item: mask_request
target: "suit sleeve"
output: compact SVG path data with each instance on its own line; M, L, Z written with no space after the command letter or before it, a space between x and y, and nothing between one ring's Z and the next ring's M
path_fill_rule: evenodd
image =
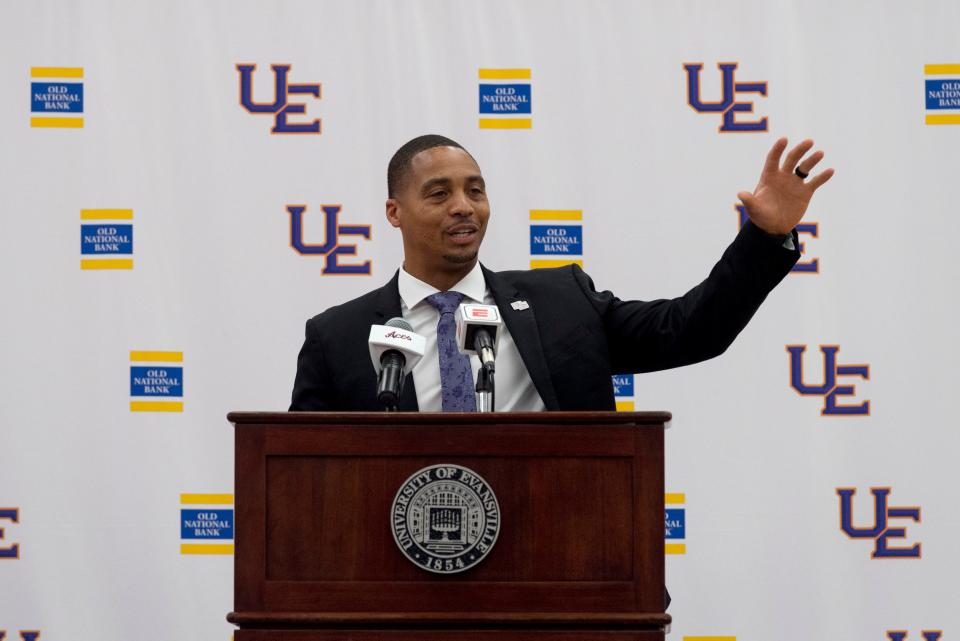
M583 292L601 317L608 343L613 373L632 373L657 371L707 360L724 352L751 318L767 295L789 272L800 256L799 250L784 248L782 238L771 237L748 221L705 280L679 298L648 301L622 301L608 291L597 292L590 278L578 268L573 269L574 277ZM794 248L800 244L793 230Z
M327 411L335 409L332 405L333 394L331 377L328 369L317 319L307 320L305 331L305 340L298 357L297 369L289 411Z

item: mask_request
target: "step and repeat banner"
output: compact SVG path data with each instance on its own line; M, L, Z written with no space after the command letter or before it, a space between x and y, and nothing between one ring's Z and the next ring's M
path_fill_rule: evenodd
M706 363L658 374L616 377L619 408L674 412L667 438L666 557L673 639L925 641L960 639L957 586L960 485L954 461L960 445L955 415L960 218L954 191L960 142L960 5L951 0L910 3L759 2L573 2L445 1L36 2L0 4L0 204L2 208L0 352L0 639L229 640L234 530L231 410L286 410L306 318L387 282L402 260L399 233L384 220L387 160L402 143L425 132L451 136L474 154L486 177L493 215L480 259L491 269L539 268L578 261L601 288L638 300L678 296L703 279L745 219L734 194L754 187L767 151L777 137L813 138L837 176L818 192L799 230L803 257L726 354Z

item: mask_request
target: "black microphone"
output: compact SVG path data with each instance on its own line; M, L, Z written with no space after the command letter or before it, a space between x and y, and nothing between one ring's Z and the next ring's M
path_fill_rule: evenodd
M373 364L378 373L377 394L378 401L389 411L396 411L406 376L419 361L425 350L425 338L412 331L412 326L402 318L391 318L385 325L375 325L371 327L368 343Z

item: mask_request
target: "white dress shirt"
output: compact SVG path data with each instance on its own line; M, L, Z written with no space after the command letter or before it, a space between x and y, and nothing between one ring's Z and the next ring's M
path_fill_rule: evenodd
M441 411L442 407L438 348L436 336L440 313L425 299L440 290L414 277L401 268L399 272L398 286L401 299L402 316L410 323L414 332L426 337L426 352L412 372L420 411ZM496 356L495 411L544 411L545 406L531 379L505 323L500 330L499 343ZM465 278L449 289L463 294L464 301L488 305L496 305L484 278L478 262ZM474 355L470 357L473 378L475 382L480 365L478 357Z

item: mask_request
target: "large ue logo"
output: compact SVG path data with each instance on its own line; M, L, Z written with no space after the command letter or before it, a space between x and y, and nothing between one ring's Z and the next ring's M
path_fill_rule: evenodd
M306 205L288 205L287 210L290 216L290 247L300 255L325 257L325 265L322 271L323 275L371 275L371 261L367 260L361 263L345 264L339 262L341 257L357 256L357 244L346 244L341 241L341 236L359 236L369 241L371 237L371 225L341 225L338 221L341 205L321 205L321 214L324 220L324 242L320 244L307 243L304 239L304 215L306 211Z
M891 527L891 519L908 519L918 523L921 519L921 507L888 506L888 497L891 492L891 488L870 488L874 499L874 515L872 524L866 527L854 526L853 521L853 499L856 493L856 488L838 488L837 493L840 500L840 529L851 539L872 539L876 543L870 558L921 558L921 542L908 547L891 545L889 539L902 539L906 537L906 527Z
M720 100L706 101L702 99L700 81L703 63L687 63L683 65L687 78L687 103L696 113L706 114L715 113L721 115L722 121L719 129L720 133L741 132L764 132L768 130L768 118L764 117L753 121L737 120L737 114L751 114L754 110L754 103L747 101L738 102L737 98L743 94L752 94L767 95L767 82L737 82L734 76L739 63L733 62L722 62L717 64L721 77L722 92Z
M253 76L257 66L253 64L236 64L239 75L239 100L242 107L249 113L256 115L274 115L274 124L270 133L293 134L321 134L321 122L319 118L306 122L290 122L287 117L306 113L306 107L303 103L290 101L290 96L310 96L319 100L321 96L321 83L290 83L288 77L292 64L276 64L270 65L274 75L274 96L272 102L256 102L253 97Z

